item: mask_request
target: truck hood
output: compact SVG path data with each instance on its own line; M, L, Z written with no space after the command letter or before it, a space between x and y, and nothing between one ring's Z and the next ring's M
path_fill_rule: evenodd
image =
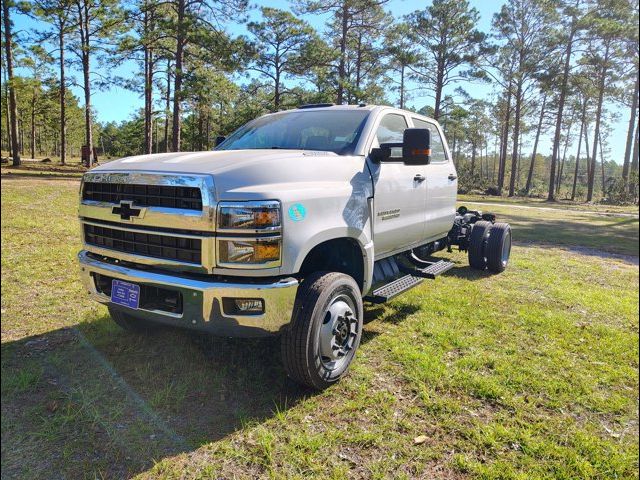
M343 156L330 152L301 150L252 149L250 150L238 150L166 153L135 156L115 160L92 169L92 172L109 171L138 171L183 174L207 174L213 177L217 198L222 199L259 198L292 189L325 188L335 182L348 184L356 174L361 179L370 177L363 156Z

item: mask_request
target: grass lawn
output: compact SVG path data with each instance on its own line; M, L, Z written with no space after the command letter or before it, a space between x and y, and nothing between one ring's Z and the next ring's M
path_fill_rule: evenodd
M458 201L459 205L466 205L468 209L495 213L498 221L504 221L510 223L513 228L513 237L516 242L523 243L533 242L539 245L553 245L576 249L586 254L591 253L583 249L595 249L616 254L631 255L638 256L638 237L639 221L637 216L613 216L591 213L579 210L566 210L538 208L516 208L502 204L492 205L475 205L466 203L464 199Z
M589 479L638 478L638 223L582 214L564 222L551 211L518 211L511 217L517 241L510 268L498 277L470 270L462 253L443 254L458 266L434 282L427 282L383 307L367 307L366 316L371 319L350 375L338 385L320 394L304 390L287 380L279 363L278 341L209 338L168 328L143 337L122 332L110 321L105 308L86 300L79 282L75 255L79 248L79 230L76 218L77 181L2 177L2 478L195 478L510 478ZM607 250L637 257L602 256L592 249Z

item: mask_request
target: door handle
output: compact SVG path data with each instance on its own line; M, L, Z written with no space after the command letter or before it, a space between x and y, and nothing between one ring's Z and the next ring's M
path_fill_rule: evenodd
M419 174L416 174L413 179L415 181L420 183L424 181L426 179L423 175Z
M449 174L448 177L448 179L452 181L457 179L457 175L453 174Z

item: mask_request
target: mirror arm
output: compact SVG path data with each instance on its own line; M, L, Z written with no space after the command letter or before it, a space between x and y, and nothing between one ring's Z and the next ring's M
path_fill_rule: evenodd
M370 153L370 157L373 162L376 163L387 161L391 158L391 148L402 148L403 144L401 143L383 143L377 148L373 148Z

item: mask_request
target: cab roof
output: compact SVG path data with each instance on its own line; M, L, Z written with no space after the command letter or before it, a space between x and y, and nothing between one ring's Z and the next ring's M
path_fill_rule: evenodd
M422 117L431 121L434 122L436 121L432 118L419 113L386 105L363 104L353 105L341 105L326 103L320 103L316 104L301 105L294 109L281 111L276 113L295 111L307 111L330 110L363 110L371 112L378 112L383 110L388 111L402 112L402 113L414 116Z

